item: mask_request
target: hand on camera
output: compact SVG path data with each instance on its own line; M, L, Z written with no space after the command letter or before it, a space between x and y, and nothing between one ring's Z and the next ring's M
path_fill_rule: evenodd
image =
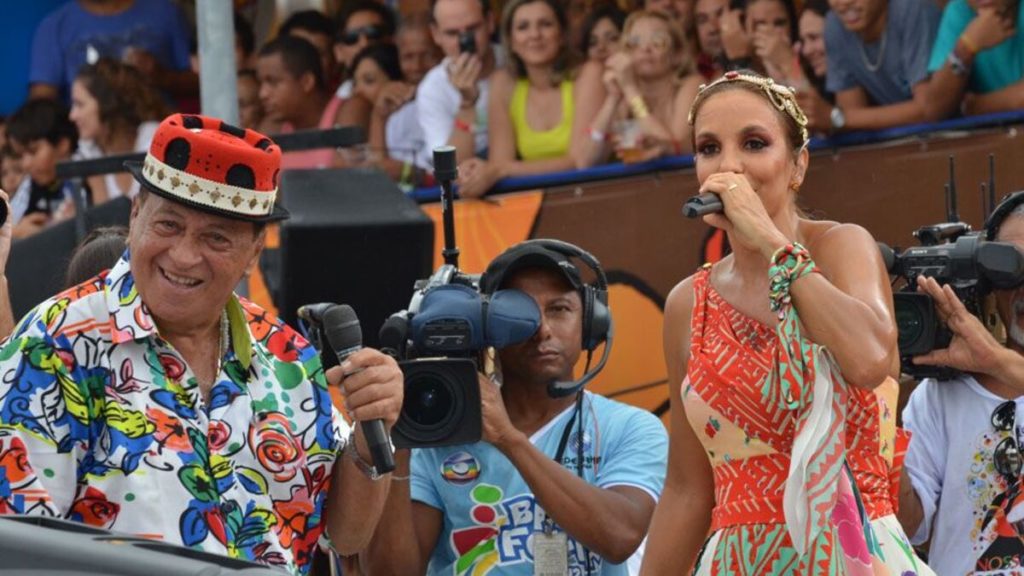
M392 427L398 419L402 406L404 387L404 376L394 359L374 349L363 348L349 357L342 365L330 368L326 373L328 384L340 386L345 398L345 405L349 418L354 421L362 421L382 419L387 429Z
M788 243L788 239L780 232L768 214L760 198L744 175L731 172L721 172L709 176L703 183L698 193L714 192L720 196L724 207L724 213L715 213L706 215L702 218L707 224L725 230L730 236L730 241L750 250L760 250L768 259L780 247Z
M953 335L950 344L947 348L933 351L913 358L914 364L921 365L947 366L961 371L975 373L991 373L998 365L998 356L1004 349L989 332L978 318L971 314L948 285L939 285L932 277L917 276L918 291L927 293L933 300L940 320L948 326Z
M448 68L449 79L460 95L463 107L469 107L475 105L479 96L479 90L477 84L480 78L483 67L483 63L478 55L469 53L463 53L450 61Z
M514 439L521 432L512 425L502 399L500 388L497 384L483 374L478 374L478 380L480 387L483 433L483 440L501 449Z

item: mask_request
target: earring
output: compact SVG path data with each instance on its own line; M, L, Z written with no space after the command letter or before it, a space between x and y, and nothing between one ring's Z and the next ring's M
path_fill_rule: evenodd
M794 192L794 193L799 192L800 187L800 183L795 181L794 181L789 184L789 189Z

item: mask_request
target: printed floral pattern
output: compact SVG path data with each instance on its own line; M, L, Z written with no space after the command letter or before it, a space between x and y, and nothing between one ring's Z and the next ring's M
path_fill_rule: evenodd
M33 309L0 351L0 513L51 515L248 560L282 566L299 575L308 572L313 551L323 530L323 513L333 465L349 429L332 408L317 352L293 331L253 304L233 298L228 307L233 339L208 400L204 400L190 368L172 346L162 340L134 285L126 254L108 274L65 292Z

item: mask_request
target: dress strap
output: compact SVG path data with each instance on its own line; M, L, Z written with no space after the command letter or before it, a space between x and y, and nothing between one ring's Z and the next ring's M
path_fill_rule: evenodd
M691 315L690 334L690 345L691 355L703 348L704 332L706 321L707 302L709 291L711 264L704 264L694 276L693 288L694 294L694 301Z

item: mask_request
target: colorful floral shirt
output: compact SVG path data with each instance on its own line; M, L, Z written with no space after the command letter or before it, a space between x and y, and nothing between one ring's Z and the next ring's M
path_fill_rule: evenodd
M254 304L233 297L228 306L231 341L208 400L204 400L193 373L179 353L159 335L153 319L137 292L126 254L109 272L38 305L20 324L0 351L0 513L50 515L238 558L282 566L300 575L308 572L313 550L323 530L323 516L333 465L350 431L331 404L317 351L292 330Z

